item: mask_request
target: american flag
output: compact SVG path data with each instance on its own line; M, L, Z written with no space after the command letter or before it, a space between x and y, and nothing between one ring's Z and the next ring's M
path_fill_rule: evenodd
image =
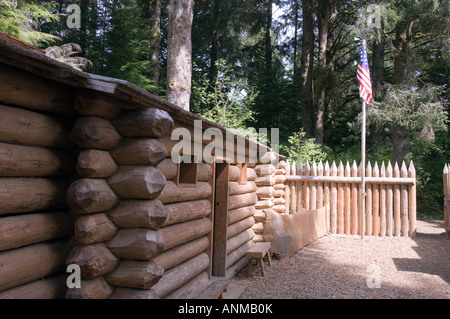
M365 46L365 42L363 42L360 55L360 59L358 64L357 73L357 79L359 83L359 88L360 96L367 104L371 104L372 100L373 100L372 91L368 61Z

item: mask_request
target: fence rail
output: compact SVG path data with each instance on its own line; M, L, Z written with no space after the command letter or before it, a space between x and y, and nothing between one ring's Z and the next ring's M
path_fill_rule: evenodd
M361 223L361 165L357 166L354 160L351 166L348 161L345 165L341 162L337 165L334 161L330 166L328 162L311 163L307 162L304 166L300 161L298 165L286 163L284 196L286 208L285 213L295 213L299 208L316 209L330 203L330 233L337 234L357 235L361 233L361 225L365 226L365 235L372 236L414 236L416 229L416 173L412 160L408 168L403 161L402 165L381 162L381 166L374 162L373 168L370 162L366 165L365 175L366 193L365 223Z

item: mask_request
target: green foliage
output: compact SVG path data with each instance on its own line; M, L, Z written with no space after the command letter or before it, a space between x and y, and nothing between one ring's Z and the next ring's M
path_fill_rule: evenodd
M306 138L306 133L302 130L295 132L288 138L288 143L280 145L280 154L285 155L287 160L292 163L293 162L297 163L301 161L302 163L306 163L306 161L312 162L313 160L318 161L327 159L327 150L326 146L316 143L314 138Z
M15 37L24 42L33 45L44 43L48 44L56 39L56 37L38 30L41 23L52 22L57 20L57 16L50 12L52 8L53 4L49 3L42 3L38 1L8 0L0 0L0 31L1 31Z
M245 78L240 78L236 77L232 70L222 59L217 62L218 75L214 82L214 87L211 86L206 74L200 74L200 77L193 82L191 102L191 111L213 122L225 127L245 133L249 121L254 120L255 113L252 110L254 101L258 94L253 88L249 86Z

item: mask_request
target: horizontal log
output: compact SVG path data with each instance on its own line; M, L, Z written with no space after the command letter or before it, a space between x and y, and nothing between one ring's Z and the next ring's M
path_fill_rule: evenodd
M256 233L263 233L264 229L264 223L262 222L258 222L256 223L252 226L252 230Z
M255 235L255 232L250 228L232 237L227 240L227 254L228 254L234 250L241 246L247 242L252 240Z
M151 166L121 166L117 172L106 180L115 193L122 198L139 199L154 199L160 194L166 184L166 179L158 168Z
M80 288L67 289L66 295L66 299L106 299L110 297L114 292L114 288L109 284L106 281L102 276L89 280L81 280L80 284Z
M271 175L268 175L264 176L256 178L255 182L257 186L272 186L274 185L276 181L274 177Z
M104 179L99 179L83 178L78 180L77 180L70 185L67 190L67 203L75 212L82 214L87 214L106 211L114 207L118 203L120 199L112 190Z
M74 216L68 212L53 212L49 213L37 213L14 216L4 217L0 219L0 251L16 248L53 239L71 236L73 233Z
M5 251L0 253L0 291L1 291L27 283L42 278L55 274L65 269L64 262L67 256L69 247L65 241L57 241L59 242L37 244L16 249Z
M158 282L164 273L164 271L158 264L152 261L123 260L117 268L105 276L106 281L114 286L123 287L142 289L148 289Z
M281 169L279 168L274 171L274 175L284 175L286 174L286 170L285 169Z
M227 263L226 268L229 268L243 257L244 257L247 250L253 246L254 246L254 242L250 240L249 240L231 252L227 255Z
M285 193L285 191L280 189L279 189L275 190L275 191L273 196L276 197L284 197ZM284 184L283 187L284 189Z
M198 255L177 266L172 268L164 273L163 277L152 288L157 295L162 298L191 280L193 278L209 267L209 263L210 261L208 256L205 252Z
M207 200L197 200L195 201L191 201L176 203L168 204L164 205L167 212L167 217L164 222L162 226L166 226L182 222L207 216L211 213L211 203Z
M196 299L208 286L210 284L209 277L205 270L198 275L193 278L188 282L182 286L166 296L164 299Z
M176 224L161 228L159 231L163 239L163 252L178 245L183 244L191 240L198 238L211 232L212 228L212 222L207 218L202 218Z
M206 250L209 246L210 241L206 235L177 246L166 251L162 252L153 259L153 260L165 270L167 270L178 265L183 262L197 255Z
M51 176L69 176L73 175L75 171L74 168L75 161L71 153L57 150L53 150L40 147L16 145L4 143L0 143L0 176L36 176L40 177Z
M71 121L64 120L59 118L17 108L0 105L0 141L14 143L37 145L56 148L69 149L73 148L75 144L69 137L70 133Z
M286 201L284 198L280 197L272 199L273 204L276 205L284 205Z
M230 165L229 174L229 180L232 181L236 181L240 178L241 172L240 168L236 167L238 166ZM257 177L256 171L252 168L247 167L247 181L255 181Z
M227 240L228 239L246 230L251 228L255 223L255 221L253 217L249 217L242 220L232 224L228 226L227 236Z
M5 299L63 299L66 293L67 288L66 281L67 277L64 273L60 275L57 275L48 277L44 279L39 279L32 282L28 283L0 292L0 300Z
M272 175L275 171L276 169L274 165L268 164L258 164L260 165L256 165L255 168L254 168L258 176Z
M118 145L122 138L117 132L110 122L107 120L96 117L85 117L77 120L71 131L70 138L80 147L86 149L91 149L108 150L112 149Z
M169 113L163 110L155 108L146 108L148 109L128 110L122 112L121 116L114 120L113 124L120 134L129 137L161 137L170 131L174 124L173 120L169 114Z
M113 294L111 295L110 299L160 299L152 289L148 290L135 289L129 288L120 288L120 287L115 289Z
M270 186L267 186L263 187L259 187L256 192L257 195L259 199L268 198L272 198L270 197L274 196L275 192L274 188Z
M264 242L265 240L263 235L259 234L255 234L254 238L251 240L255 243L260 242Z
M241 270L247 266L248 262L248 258L244 256L243 257L226 270L226 274L225 278L230 280L236 276Z
M167 219L168 213L166 207L158 200L122 200L118 205L108 212L108 216L115 225L121 228L147 228L155 230L159 229Z
M286 179L286 176L282 175L274 175L275 183L285 183Z
M206 182L197 182L196 186L184 187L178 187L175 183L171 181L167 181L161 193L158 198L163 204L169 203L189 201L191 200L208 199L212 193L212 189L210 184Z
M173 160L169 158L162 160L156 167L161 170L167 180L173 180L177 178L178 165L172 161ZM204 163L198 163L197 174L197 181L209 181L212 176L212 169L210 164Z
M73 101L75 98L75 89L65 85L46 79L42 77L2 63L0 69L0 99L3 103L15 105L41 111L68 116L72 116L76 115L76 111L73 105Z
M231 210L246 206L254 205L257 201L257 198L256 193L246 193L248 194L244 194L229 196L228 199L228 209Z
M67 188L67 184L64 180L45 178L0 178L0 215L5 214L10 214L28 212L39 210L56 209L66 208L65 194Z
M108 240L114 236L117 233L118 229L111 221L108 217L106 213L100 213L96 214L81 216L76 220L75 225L75 238L79 243L84 244L91 244Z
M119 145L110 151L111 155L118 164L125 165L158 165L162 160L166 158L168 154L164 144L157 139L151 138L129 138L123 140Z
M254 206L246 206L244 207L243 207L228 211L228 225L230 225L238 221L253 215L256 211Z
M264 210L256 210L253 216L253 217L255 220L255 222L265 221L266 219L266 212L265 214Z
M105 245L104 243L95 243L97 244L85 245L79 245L74 247L67 258L66 265L75 264L80 267L81 275L81 279L92 279L108 273L113 270L119 265L120 261Z
M277 191L280 190L284 190L285 188L285 187L284 183L280 183L282 184L277 184L273 185L273 189Z
M307 176L295 175L293 176L286 176L286 182L302 181L319 182L345 183L354 183L358 184L361 183L361 177L353 177L331 176ZM365 182L371 184L388 184L411 185L415 185L415 178L399 178L391 177L393 178L385 177L365 177Z
M107 95L97 92L85 90L80 90L77 92L77 96L74 101L74 105L77 111L81 114L87 116L93 116L102 118L110 120L116 118L121 112L121 108L126 106L122 103L116 99Z
M146 260L150 260L160 252L162 251L164 244L164 240L159 231L150 230L143 228L136 228L132 229L120 229L118 233L113 238L106 242L106 246L116 255L121 258L125 259Z
M285 213L286 211L286 206L284 205L274 205L271 209L276 212L279 213Z
M229 191L229 195L233 195L244 194L254 192L256 192L257 188L256 184L252 181L248 181L247 183L243 184L239 184L236 182L230 181L228 184Z
M90 149L81 151L78 157L76 168L78 174L84 177L97 178L104 178L108 177L112 175L117 171L118 167L108 151L103 151Z

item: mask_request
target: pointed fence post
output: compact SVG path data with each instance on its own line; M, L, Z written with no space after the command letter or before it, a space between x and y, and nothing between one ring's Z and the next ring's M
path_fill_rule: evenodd
M351 202L351 184L349 183L345 183L345 191L344 212L344 232L347 236L348 235L350 234L350 230ZM347 161L346 163L344 176L347 177L351 177L351 172L349 162Z
M373 184L372 195L373 195L372 204L372 213L373 219L372 217L373 223L372 221L373 226L372 235L377 236L379 235L380 229L380 218L379 214L380 202L380 184ZM375 162L372 173L372 176L376 178L379 177L379 168L377 162Z
M322 182L318 182L317 185L317 202L316 207L319 208L323 207L324 206L323 201L324 193L323 189L324 183ZM323 176L324 170L322 160L320 160L317 169L317 176Z
M410 186L409 191L409 236L411 237L415 237L416 233L416 221L417 217L416 210L416 173L414 165L412 159L409 166L408 175L409 178L414 178L414 184Z
M303 187L304 183L303 181L299 181L297 184L297 209L303 208L303 202L304 204L303 195L304 194ZM302 174L303 176L303 165L301 161L298 162L296 174L301 176Z
M385 184L381 184L380 189L381 194L380 197L380 236L383 237L386 235L386 207L387 203L386 199L386 186ZM386 168L383 160L380 171L380 177L384 178L385 176L386 178Z
M342 183L338 183L337 190L337 233L340 234L344 234L344 184ZM344 175L344 167L342 161L340 161L337 172L337 176L343 177Z
M393 235L393 225L394 203L394 189L393 191L394 186L392 184L388 184L387 187L387 211L386 209L387 217L387 236L392 237ZM393 175L393 170L391 162L389 160L387 170L387 177L392 179Z
M408 221L408 196L409 198L408 191L408 185L402 184L401 187L401 211L400 215L401 221L401 236L405 237L408 236L408 230L409 226ZM402 178L406 178L408 177L408 173L406 165L404 161L402 162L401 171L401 176Z
M358 186L357 182L352 184L351 197L351 234L355 236L358 232ZM351 176L353 177L357 177L358 173L358 168L355 160L353 162L351 170Z
M332 234L336 234L337 232L337 183L332 181L331 185L330 212L330 229ZM333 161L331 168L331 172L330 176L337 176L337 170L336 163Z
M394 236L400 236L401 224L401 216L400 218L401 210L401 186L397 184L395 185L394 186ZM394 178L399 178L400 176L400 170L397 162L396 161L394 168Z
M310 208L311 210L315 210L317 207L317 182L311 182L310 199ZM313 159L312 167L311 165L310 171L310 175L313 176L317 176L317 166L315 161Z

